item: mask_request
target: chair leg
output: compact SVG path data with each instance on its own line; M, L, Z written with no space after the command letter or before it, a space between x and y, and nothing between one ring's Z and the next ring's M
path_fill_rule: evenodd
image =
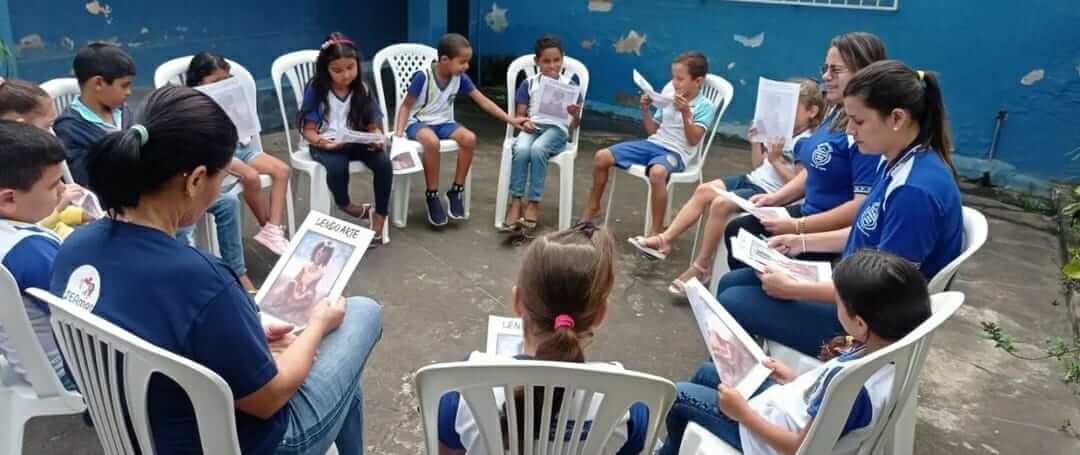
M395 203L391 211L392 219L395 226L399 228L405 228L407 223L412 174L400 176L394 190L397 193L393 199Z
M497 227L501 226L505 219L507 208L508 200L510 165L510 156L508 147L504 146L500 162L500 168L496 191L496 198L494 214L494 226Z
M295 232L295 212L291 179L291 175L287 181L286 198L286 215L288 220L287 225L289 237L291 239Z
M559 218L558 227L560 230L570 228L571 220L573 209L573 200L574 172L573 163L572 161L565 166L561 166L559 170L560 174L559 199Z
M673 184L668 184L668 194L666 206L665 208L664 223L665 226L669 225L671 221L673 211L672 210L673 205L673 201L675 197L675 191L676 186Z
M897 420L892 433L886 435L886 452L895 455L911 455L913 451L918 404L917 395L917 390L915 390L904 404L903 411L897 416Z
M652 227L651 213L652 209L652 186L648 185L646 201L645 214L644 230L642 235L646 236L650 235L650 231Z
M310 185L310 206L311 210L320 212L329 215L331 214L332 206L331 196L326 181L326 170L321 165L316 167L311 174Z
M469 219L471 212L471 204L472 182L472 177L471 166L467 173L464 188L464 198L465 218Z
M6 417L0 423L0 454L21 454L25 429L25 425L28 419L17 406L21 404L25 406L27 403L19 403L18 398L12 402L6 398L11 398L11 394L6 397L0 396L0 403L5 404L6 408L0 410L0 415Z
M608 187L608 199L604 213L604 225L610 229L609 219L611 214L612 202L614 198L616 180L618 173L613 169L609 170L610 175Z

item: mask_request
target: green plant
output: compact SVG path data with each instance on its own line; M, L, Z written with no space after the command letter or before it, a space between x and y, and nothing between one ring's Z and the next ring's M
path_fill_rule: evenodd
M1038 354L1032 355L1021 353L1015 344L1016 340L996 323L983 321L981 325L985 336L994 342L996 347L1019 359L1031 361L1038 361L1054 359L1059 363L1062 369L1062 382L1075 388L1076 393L1080 393L1080 337L1075 337L1070 341L1059 338L1053 338L1046 341L1045 354Z

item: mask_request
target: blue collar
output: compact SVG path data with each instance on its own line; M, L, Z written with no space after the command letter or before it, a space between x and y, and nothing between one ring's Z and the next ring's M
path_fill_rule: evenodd
M109 131L119 131L122 127L122 107L112 109L112 123L105 122L100 116L86 105L81 99L81 97L77 97L71 104L72 109L84 119Z

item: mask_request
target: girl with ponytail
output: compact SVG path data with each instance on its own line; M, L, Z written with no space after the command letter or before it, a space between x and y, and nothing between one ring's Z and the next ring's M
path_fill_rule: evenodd
M574 227L538 238L527 248L515 285L511 291L512 310L522 319L524 335L524 351L516 359L585 363L585 350L592 340L595 331L606 319L608 298L614 286L614 245L610 233L589 223L581 223ZM470 410L457 392L449 392L441 398L439 413L440 452L444 454L484 454L484 448ZM604 454L637 453L643 449L648 415L647 407L639 403L631 407L608 442ZM517 412L518 434L523 434L524 416L524 389L514 389L517 408L505 412ZM553 409L558 410L563 398L562 389L556 389L553 394ZM534 420L534 434L540 434L541 419ZM492 356L473 352L470 361ZM535 402L538 410L543 403L541 398ZM551 426L557 422L557 416L552 415ZM510 445L522 441L508 441Z

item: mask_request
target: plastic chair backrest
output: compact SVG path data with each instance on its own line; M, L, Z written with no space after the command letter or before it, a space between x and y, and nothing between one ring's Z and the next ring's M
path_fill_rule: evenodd
M286 77L292 90L293 97L297 111L302 107L304 90L309 80L315 75L315 63L319 55L319 50L301 50L282 55L272 62L271 75L283 122L287 145L291 155L296 147L291 139L290 128L290 123L283 94L282 76Z
M23 297L14 278L6 267L0 265L0 325L18 356L20 369L25 370L25 374L38 398L47 398L61 395L65 390L50 363L44 349L38 341L25 310ZM14 366L14 358L7 361Z
M87 402L101 444L108 455L134 454L136 446L143 455L154 454L148 411L148 388L152 374L159 373L173 380L189 397L195 413L203 453L240 454L236 431L233 396L227 383L218 375L204 366L158 347L77 306L39 289L29 289L29 294L49 304L53 331L69 369Z
M895 370L891 393L883 408L882 415L876 422L868 438L860 447L859 454L871 454L883 440L883 435L892 433L898 416L909 401L909 395L917 393L919 376L926 359L934 333L964 302L964 294L957 292L947 292L932 295L931 300L933 313L931 317L906 336L886 347L857 360L847 362L845 367L833 377L826 389L818 416L813 419L806 438L796 454L801 455L832 453L855 400L863 386L872 375L887 365L892 364Z
M707 74L705 83L701 85L700 94L715 105L716 109L712 124L707 128L705 138L699 142L695 156L691 163L686 163L687 170L696 166L703 167L715 136L720 122L733 97L734 91L732 84L722 77L712 74ZM671 82L668 82L663 89L664 93L672 91Z
M376 53L372 60L372 69L375 86L383 114L383 131L390 133L397 116L397 111L406 97L409 84L414 73L425 69L437 60L437 53L436 49L420 44L404 43L387 46ZM382 81L381 72L384 65L390 65L394 83L395 109L391 114L387 109L387 100Z
M578 364L559 362L509 360L482 362L456 362L431 365L418 370L416 380L428 454L438 454L438 412L440 399L445 392L459 391L477 422L480 443L485 445L488 454L503 453L504 442L499 410L495 401L494 390L506 391L506 409L515 409L514 388L528 384L524 389L524 435L518 435L517 412L506 412L509 441L524 441L524 452L519 451L519 444L509 443L510 454L590 454L603 453L602 449L618 423L634 402L643 402L649 409L649 422L644 453L651 453L658 429L673 402L676 392L674 384L663 378L637 372L619 369L609 364ZM555 428L566 429L570 437L535 437L534 426L538 416L541 422L558 422ZM582 439L585 417L597 400L599 405L586 438ZM553 411L553 395L556 388L563 388L562 412ZM542 399L544 404L540 416L534 415L534 399ZM535 387L543 387L542 397L536 397ZM568 426L567 421L574 421L572 431ZM551 426L539 425L546 429Z
M515 116L516 104L515 94L517 89L518 77L523 71L525 80L534 76L539 72L533 53L519 57L512 62L508 68L507 73L507 112ZM588 70L582 62L571 57L564 57L562 74L576 80L581 89L580 96L584 103L586 97L590 79ZM567 144L577 144L581 127L574 130ZM505 139L508 140L513 138L515 129L511 125L507 125Z
M929 284L929 289L931 293L945 292L960 266L984 245L988 236L988 223L984 215L975 209L966 206L962 208L963 218L963 229L964 233L962 253L949 263L932 278Z
M58 116L80 95L80 88L77 79L73 78L58 78L44 82L39 86L52 98Z

